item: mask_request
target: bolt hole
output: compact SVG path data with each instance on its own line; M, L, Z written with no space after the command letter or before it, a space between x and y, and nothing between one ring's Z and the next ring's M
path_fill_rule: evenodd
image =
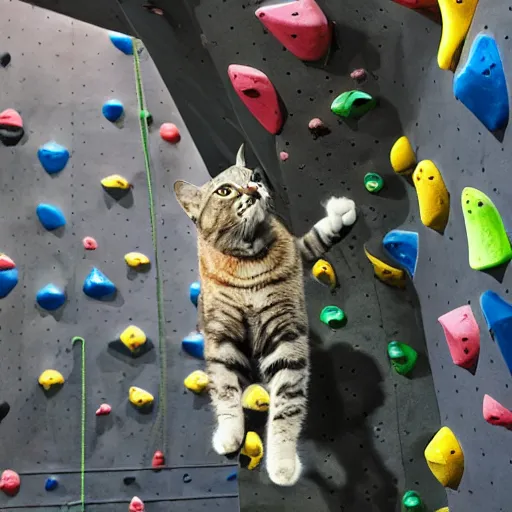
M297 37L297 35L295 34L291 34L291 36L289 36L293 39L296 39Z
M478 207L482 207L483 206L483 202L479 201L478 203Z
M246 89L242 91L244 95L245 95L251 98L259 98L260 96L260 92L255 89Z
M299 15L299 13L298 12L294 12L293 11L292 16L294 16L294 17Z

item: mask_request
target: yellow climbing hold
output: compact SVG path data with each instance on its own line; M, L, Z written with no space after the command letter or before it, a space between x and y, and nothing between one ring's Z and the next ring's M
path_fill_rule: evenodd
M471 24L479 0L438 0L442 18L442 34L438 54L438 65L442 69L455 71L459 59L463 44Z
M384 283L399 288L405 288L406 284L406 279L405 272L401 269L396 268L382 261L370 253L366 247L363 248L368 259L373 265L375 276Z
M439 232L443 232L448 221L450 205L450 197L442 176L440 172L431 160L423 160L417 166L413 174L413 182L415 186L418 197L420 214L421 220L424 225Z
M256 384L252 384L247 387L244 392L242 396L242 402L243 408L258 411L264 412L268 410L270 402L270 397L267 391L260 385Z
M137 252L130 252L125 255L124 258L129 267L135 268L138 267L142 265L146 265L150 263L150 259L145 255L141 253Z
M49 390L52 386L57 385L62 385L65 381L63 375L59 372L55 370L49 369L43 372L40 376L38 380L39 384L46 390Z
M131 187L130 183L123 177L119 175L111 175L101 180L101 185L107 189L115 189L126 190Z
M449 508L448 507L444 507L442 508L437 510L436 512L449 512Z
M138 407L143 407L152 404L154 400L154 396L150 393L138 387L132 386L129 390L129 399L132 404Z
M259 435L256 432L251 431L247 432L244 444L241 450L242 454L249 457L251 459L247 469L252 470L258 466L262 459L264 454L263 445L262 441Z
M198 394L205 390L209 384L209 380L208 376L205 372L200 370L196 370L187 376L184 380L184 384L186 388L193 392Z
M442 427L430 442L426 448L424 454L428 465L433 474L443 486L456 490L458 487L462 478L464 470L464 455L460 445L453 432L447 427Z
M147 338L143 330L136 326L130 325L121 333L120 337L120 341L132 352L136 352L139 348L147 342Z
M406 175L411 173L416 163L416 158L412 147L407 137L402 135L394 144L390 153L390 160L393 170L400 175Z
M312 275L316 280L332 289L336 287L337 282L336 275L334 269L331 264L327 261L323 259L319 259L315 264L312 269Z

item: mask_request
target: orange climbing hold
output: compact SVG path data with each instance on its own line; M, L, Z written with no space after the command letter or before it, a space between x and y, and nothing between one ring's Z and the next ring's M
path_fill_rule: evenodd
M266 130L273 134L277 134L282 127L283 122L283 118L279 104L276 90L268 77L260 70L247 66L233 64L228 67L228 75L235 91L245 105L252 114L262 125Z
M322 10L314 0L298 0L285 3L263 6L256 10L255 14L262 23L286 49L298 58L305 61L317 61L327 54L331 43L332 35L332 27Z
M490 424L498 426L502 426L512 431L512 411L508 409L491 397L486 394L483 401L483 415L485 420Z
M181 140L181 136L179 130L175 124L171 123L163 123L160 128L160 135L162 139L172 144L176 144Z

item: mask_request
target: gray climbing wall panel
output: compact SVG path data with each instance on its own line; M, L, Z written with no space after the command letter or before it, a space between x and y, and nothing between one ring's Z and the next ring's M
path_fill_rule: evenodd
M207 172L175 106L146 50L141 53L141 67L147 103L155 121L150 137L167 326L168 386L166 396L159 396L158 324L154 265L147 274L129 271L122 256L134 249L154 258L132 57L126 56L113 47L105 30L17 2L0 1L0 48L11 53L12 63L0 72L1 109L16 108L24 119L26 135L18 147L1 147L0 191L1 251L12 257L20 271L20 283L0 304L0 394L12 407L0 426L0 468L13 468L22 474L22 491L13 499L0 494L0 509L56 508L80 498L80 348L70 346L73 335L86 339L87 418L86 423L86 499L91 505L88 510L125 510L134 493L148 500L150 510L168 510L171 498L173 510L238 510L238 484L225 479L234 468L212 454L209 441L211 420L207 401L184 392L182 382L187 373L201 365L180 353L181 338L195 327L195 309L188 299L188 286L197 276L194 238L171 195L171 183L177 176L205 182ZM167 404L167 433L155 428L157 408L149 415L138 413L127 400L131 384L145 388ZM155 347L137 359L124 356L109 345L132 322L144 330ZM37 161L37 147L53 138L72 152L68 165L59 175L49 176ZM119 293L111 303L88 299L82 292L83 280L93 266L99 267L116 285ZM53 315L35 307L35 294L41 286L51 282L66 288L67 303ZM45 232L34 213L38 202L54 203L64 211L68 222L62 233ZM106 195L99 182L104 176L120 173L134 185L129 197L117 202ZM67 381L58 393L48 399L36 381L40 373L50 367L62 372ZM101 116L101 104L110 97L123 101L126 113L122 127L116 127ZM168 120L180 126L183 142L174 149L159 139L158 126ZM157 473L148 470L154 450L162 448L164 434L170 446L165 459L170 469ZM58 475L62 484L52 494L44 491L46 475ZM98 240L98 250L85 253L81 240L86 234ZM93 413L102 401L113 405L111 416L97 418ZM136 476L136 482L129 486L122 484L125 476Z

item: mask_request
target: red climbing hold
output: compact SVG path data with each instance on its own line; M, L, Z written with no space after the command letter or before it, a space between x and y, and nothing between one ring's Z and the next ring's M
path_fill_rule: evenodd
M162 139L172 144L176 144L181 140L181 136L179 130L175 124L171 123L163 123L160 128L160 135Z
M438 6L438 0L393 0L398 4L414 9L418 9L429 8Z
M9 270L15 268L15 264L13 260L6 255L4 254L0 254L0 270Z
M247 66L233 64L228 67L228 74L232 84L237 94L252 114L262 125L266 130L273 134L278 133L282 126L283 120L281 111L279 105L277 93L269 78L260 70Z
M8 126L12 127L21 128L23 127L23 123L22 119L20 115L16 110L12 109L7 109L0 113L0 125Z
M112 409L112 407L108 404L104 403L100 405L100 406L96 411L96 416L109 415Z
M98 245L97 241L93 238L88 236L84 238L82 242L85 250L93 250L97 249Z
M154 453L152 460L152 466L153 468L157 468L165 466L165 458L163 453L159 450Z
M262 23L276 39L298 58L305 61L315 61L321 59L328 51L331 43L332 33L332 27L322 10L314 0L298 0L290 2L260 7L255 14Z
M144 512L145 508L145 506L142 500L136 496L134 496L131 501L129 505L129 512Z
M491 424L498 426L502 426L508 429L512 430L512 411L504 407L504 406L488 395L486 394L483 401L483 415L486 421Z
M9 469L2 472L0 479L0 489L6 494L10 496L14 496L18 493L21 483L19 475L15 471Z

